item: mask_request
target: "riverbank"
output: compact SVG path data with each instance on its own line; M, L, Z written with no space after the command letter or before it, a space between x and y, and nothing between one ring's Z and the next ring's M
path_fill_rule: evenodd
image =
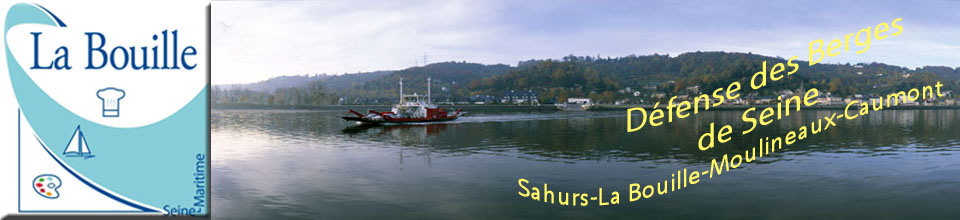
M211 104L211 110L339 110L346 111L351 109L359 111L364 111L371 109L381 111L389 111L394 105L268 105L246 104ZM452 105L438 104L439 108L452 109L462 109L467 112L476 111L541 111L545 112L552 111L559 111L554 105Z
M211 110L322 110L329 110L346 111L351 109L359 111L365 111L369 109L384 111L391 109L393 105L268 105L246 104L215 104L211 105ZM501 105L497 104L483 105L441 105L438 107L449 109L462 109L469 112L504 111L508 112L512 111L545 112L562 111L553 105ZM642 107L646 109L653 109L654 105L616 105L598 104L590 107L588 111L624 111L636 107ZM775 105L720 105L722 106L711 107L710 110L721 111L740 111L755 107L758 108L775 107ZM911 106L902 105L885 108L887 109L960 109L960 105L946 106ZM816 106L802 107L802 109L825 110L842 110L847 106L843 105L814 105ZM658 109L665 109L665 106L660 105Z
M641 107L647 109L653 109L654 105L611 105L597 104L599 105L594 105L589 108L590 111L624 111L636 107ZM768 107L776 107L776 105L720 105L722 106L710 107L710 110L719 110L717 111L731 110L735 111L748 109L753 107L760 109ZM960 109L960 105L946 106L914 106L898 105L900 106L885 107L885 109ZM800 109L828 110L843 110L847 105L815 105L813 106L805 106ZM657 106L658 109L665 109L666 105ZM859 106L854 106L850 108L859 109ZM700 107L701 110L706 108Z

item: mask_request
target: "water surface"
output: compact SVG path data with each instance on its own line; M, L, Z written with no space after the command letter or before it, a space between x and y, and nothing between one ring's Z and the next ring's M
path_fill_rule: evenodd
M883 110L855 120L838 120L838 125L736 169L681 190L629 204L626 186L631 183L652 184L685 167L707 169L711 160L725 153L740 153L758 145L758 137L778 136L838 111L807 110L761 128L746 136L734 135L734 140L707 151L698 150L695 143L702 132L708 131L710 122L734 125L737 131L747 128L740 118L741 111L710 111L658 127L627 134L625 112L476 112L450 123L363 127L339 119L346 111L216 111L212 112L213 217L223 219L512 219L516 218L697 219L960 219L960 110ZM518 178L529 179L534 186L546 182L553 191L596 193L598 187L621 191L621 204L614 206L564 207L536 201L519 196Z

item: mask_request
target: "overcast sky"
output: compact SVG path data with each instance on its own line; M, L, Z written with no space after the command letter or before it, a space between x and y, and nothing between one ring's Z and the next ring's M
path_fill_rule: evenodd
M337 1L215 1L212 5L211 34L212 84L222 84L255 82L276 76L323 73L338 74L382 70L397 70L413 66L426 55L427 62L456 61L515 65L520 60L560 58L568 54L610 57L659 53L673 55L694 51L717 51L750 52L765 55L787 57L796 56L807 61L809 41L819 39L826 41L897 18L902 18L903 34L882 40L873 39L870 50L857 55L852 50L861 48L851 44L851 51L823 59L828 63L880 62L913 68L926 65L960 66L960 1L835 1L608 1L592 0L570 1L463 1L457 0L369 1L341 0Z

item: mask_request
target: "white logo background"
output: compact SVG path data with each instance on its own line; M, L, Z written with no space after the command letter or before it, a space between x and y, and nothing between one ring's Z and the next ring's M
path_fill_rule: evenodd
M60 18L66 24L66 28L38 25L20 25L10 29L6 37L12 53L31 78L55 100L74 113L88 120L101 124L116 127L138 127L159 121L174 113L195 97L206 85L206 16L201 10L205 10L205 3L198 1L159 1L155 2L125 1L57 1L50 3L38 2ZM129 53L131 47L136 47L138 64L142 62L142 47L146 46L148 51L148 64L152 63L152 48L156 45L158 51L157 62L163 64L163 39L162 32L167 29L168 66L172 66L173 38L171 31L178 30L178 63L181 59L180 52L189 45L197 48L197 54L186 58L187 62L198 65L192 70L187 70L180 65L180 70L133 70L128 61L127 68L120 70L114 69L108 61L104 68L87 70L88 54L88 44L85 32L101 32L106 41L102 49L109 55L114 47L123 45ZM96 95L97 90L109 87L123 89L127 94L120 102L120 117L102 117L101 101ZM33 66L34 42L31 32L43 32L39 38L38 61L39 66L48 66L56 57L55 52L59 46L65 45L69 51L70 70L40 69L28 69ZM100 54L94 51L94 66L100 65L102 61ZM122 62L122 53L118 52L116 60ZM94 46L99 45L99 39L94 36ZM159 36L155 42L151 37L155 34Z

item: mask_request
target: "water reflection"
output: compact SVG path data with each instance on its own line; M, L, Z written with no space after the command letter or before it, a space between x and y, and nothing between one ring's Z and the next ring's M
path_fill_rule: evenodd
M736 153L759 145L760 138L781 136L802 126L810 127L810 123L841 111L807 111L793 114L766 126L759 125L754 132L740 137L739 132L749 129L751 125L740 120L740 112L709 112L656 127L647 127L637 132L625 133L626 123L622 113L573 113L565 117L550 113L537 118L537 114L480 115L479 117L498 118L492 122L467 119L450 123L408 124L398 125L357 125L337 119L339 112L238 111L234 112L217 112L213 118L213 130L234 130L263 140L298 141L323 141L333 146L347 146L336 143L381 142L370 146L388 146L392 144L411 147L432 148L437 151L451 153L495 153L509 151L551 159L574 160L638 161L647 160L674 159L682 162L701 163L724 153ZM955 131L960 128L957 110L883 110L852 120L835 120L837 125L788 147L786 151L845 152L853 150L865 154L895 150L905 151L956 150L959 135ZM710 130L709 123L716 123L717 127L727 124L734 126L735 130L731 143L719 144L714 150L700 151L696 146L700 135Z
M368 133L370 129L381 135L389 134L398 137L415 137L419 140L425 140L426 137L436 135L444 131L449 127L454 127L458 124L434 123L427 124L368 124L351 126L344 128L341 132L352 136L353 135Z
M658 200L613 207L560 208L516 197L516 179L522 177L570 191L590 191L600 187L624 187L627 183L659 181L682 167L703 166L724 153L739 153L758 145L760 137L775 137L841 111L807 110L759 128L744 137L737 134L751 125L740 120L741 111L713 111L628 134L623 112L571 112L525 113L476 112L463 119L446 123L378 126L361 126L339 119L343 111L214 111L212 117L214 214L219 218L261 218L347 219L370 218L454 219L459 218L605 218L758 219L780 217L806 219L833 216L840 218L908 218L939 219L955 217L958 213L949 205L958 203L960 176L960 110L883 110L852 120L839 120L836 127L829 128L731 174ZM735 129L734 140L707 151L697 150L696 141L711 123L732 125ZM682 208L701 210L723 210L723 216L716 213L677 213Z

